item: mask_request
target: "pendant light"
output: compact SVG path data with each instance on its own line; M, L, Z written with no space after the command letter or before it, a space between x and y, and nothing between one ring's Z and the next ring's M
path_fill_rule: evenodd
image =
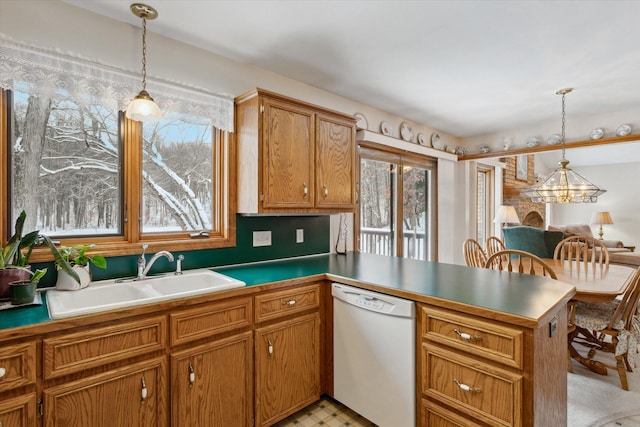
M126 117L133 120L144 122L149 121L159 120L163 117L160 109L146 90L146 23L147 19L152 20L158 17L158 13L153 7L139 3L135 3L130 6L131 13L142 19L143 28L142 39L142 89L136 97L131 102L127 108L126 113Z
M530 197L532 202L541 203L593 203L597 202L597 197L607 191L593 184L581 175L566 166L570 163L565 157L565 96L574 89L566 88L556 92L557 95L562 95L562 130L561 134L562 152L562 158L559 162L560 168L555 170L539 185L524 191L523 193L526 197Z

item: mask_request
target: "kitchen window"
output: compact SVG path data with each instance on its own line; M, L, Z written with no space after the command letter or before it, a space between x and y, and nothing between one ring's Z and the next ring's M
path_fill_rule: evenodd
M55 97L38 96L18 90L19 84L13 91L2 91L0 159L7 174L1 177L0 208L2 212L4 235L12 234L15 219L23 208L27 213L26 230L37 229L63 244L92 243L99 245L102 255L139 253L139 242L157 243L159 249L182 250L230 246L235 245L235 236L229 232L234 229L235 207L231 203L228 188L233 179L234 166L230 134L212 127L204 117L167 112L160 122L143 124L126 119L122 113L95 100L78 99L58 92ZM34 260L40 261L38 254L34 254Z
M362 252L424 260L435 260L436 232L435 206L436 200L436 161L425 156L403 153L371 144L359 146L360 166L360 183L359 210L356 221L356 228L358 232L356 237L358 250Z

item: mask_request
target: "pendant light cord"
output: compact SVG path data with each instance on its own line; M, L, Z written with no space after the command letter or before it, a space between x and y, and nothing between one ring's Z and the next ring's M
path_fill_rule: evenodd
M565 99L566 93L564 90L562 93L562 116L561 127L562 149L562 159L565 160L565 107Z
M146 18L144 17L142 18L143 24L142 49L142 90L146 90ZM564 95L563 98L564 100Z

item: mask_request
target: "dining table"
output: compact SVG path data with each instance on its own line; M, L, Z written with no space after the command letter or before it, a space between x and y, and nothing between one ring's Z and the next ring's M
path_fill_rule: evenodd
M553 259L542 259L555 273L558 280L575 286L576 294L571 298L576 301L593 302L604 302L611 301L623 294L631 283L636 269L632 266L613 264L606 266L587 264L587 267L583 263L579 266L573 261Z

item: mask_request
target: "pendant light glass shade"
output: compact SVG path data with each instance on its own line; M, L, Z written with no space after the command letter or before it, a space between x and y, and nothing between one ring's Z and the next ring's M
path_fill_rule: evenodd
M138 17L142 18L143 23L142 44L142 89L136 97L131 102L128 106L125 114L128 119L144 122L160 120L162 116L160 109L146 90L146 23L147 19L155 19L158 15L156 10L150 6L139 3L135 3L130 6L132 13Z
M562 132L561 136L562 148L562 158L559 163L561 168L555 170L538 185L523 191L523 195L531 198L531 202L542 203L593 203L597 202L597 197L606 192L606 190L600 188L576 172L566 166L570 163L565 157L565 95L573 90L571 89L562 89L555 93L562 96Z

